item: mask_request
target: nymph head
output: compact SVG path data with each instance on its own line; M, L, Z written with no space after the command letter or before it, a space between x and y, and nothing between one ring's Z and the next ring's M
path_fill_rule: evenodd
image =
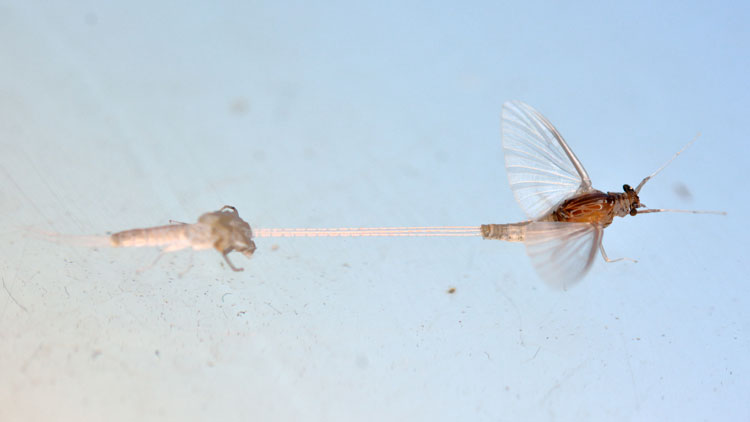
M217 250L225 254L233 250L240 252L249 257L253 254L256 249L255 244L252 239L253 234L250 225L240 217L236 209L230 206L224 206L221 210L204 214L197 220L201 223L209 225L213 236L216 240L214 246Z

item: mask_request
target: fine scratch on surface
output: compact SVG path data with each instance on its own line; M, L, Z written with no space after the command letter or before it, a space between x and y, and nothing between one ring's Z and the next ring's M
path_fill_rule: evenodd
M16 305L20 307L24 312L28 312L27 308L19 303L16 299L11 293L7 287L4 278L2 278L2 284L4 289L8 295L13 301Z
M541 346L538 346L533 356L523 362L523 363L527 363L530 362L536 358L541 349Z
M39 343L37 347L33 353L27 358L21 368L22 373L26 373L33 361L37 359L41 354L49 352L49 348L42 343Z
M266 302L264 303L280 315L284 314L283 313L272 305L270 302Z
M627 342L621 332L619 336L622 344L623 350L625 354L625 360L630 377L632 391L634 400L636 407L640 407L640 402L636 380L631 362L631 355L628 348Z
M518 322L519 344L523 347L527 347L524 340L523 329L523 320L522 315L519 308L515 303L505 291L505 290L499 287L496 287L496 290L500 292L508 303L512 306L515 311L517 318Z
M544 405L552 396L554 392L558 390L572 377L587 365L591 360L591 358L586 358L580 363L574 367L570 367L561 374L560 378L556 380L553 386L551 386L547 392L542 398L539 405Z
M26 203L30 203L37 213L45 219L45 221L53 221L43 213L41 208L37 206L35 202L27 195L25 190L15 181L4 167L0 166L0 168L4 174L7 179L13 184L21 196L25 199Z

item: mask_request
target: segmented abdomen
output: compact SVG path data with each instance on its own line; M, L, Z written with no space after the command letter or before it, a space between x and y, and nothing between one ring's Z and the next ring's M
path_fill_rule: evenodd
M188 234L190 225L186 224L169 225L128 230L112 234L110 240L112 247L132 247L155 246L176 246L184 243L186 247L190 246L190 240Z
M520 222L522 223L504 224L489 224L481 225L481 231L483 238L490 239L514 242L520 242L525 240L526 232L526 227L530 222Z

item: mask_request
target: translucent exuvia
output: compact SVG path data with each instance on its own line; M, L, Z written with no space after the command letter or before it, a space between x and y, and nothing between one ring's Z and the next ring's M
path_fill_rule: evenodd
M165 253L190 248L197 250L209 249L213 248L220 252L230 268L235 271L243 271L243 268L236 268L229 259L228 254L233 251L242 252L246 257L251 257L256 249L255 244L252 239L253 233L250 225L241 218L235 208L227 205L216 211L202 214L196 223L191 224L178 222L172 222L168 225L127 230L118 232L108 236L85 236L65 235L34 230L46 238L61 241L67 244L92 247L162 247L161 253L156 260Z
M133 229L115 233L110 236L110 242L112 247L130 247L161 246L163 252L170 252L188 248L199 250L214 248L221 253L229 267L236 272L244 269L235 267L228 258L228 254L233 251L238 251L249 257L255 252L256 246L252 239L252 231L250 225L240 218L236 208L226 205L219 210L201 215L196 223L191 224L183 223L175 223L168 225L154 227Z

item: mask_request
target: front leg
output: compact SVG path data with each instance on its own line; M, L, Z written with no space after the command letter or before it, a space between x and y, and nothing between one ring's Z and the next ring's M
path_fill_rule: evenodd
M625 260L626 261L630 261L635 263L639 262L637 260L625 257L621 258L613 259L609 259L603 247L603 243L601 241L599 244L600 251L603 258L607 263L611 263Z
M225 260L228 265L233 271L238 272L244 271L244 268L238 268L234 266L231 262L228 257L228 254L234 249L230 248L222 252L222 254Z

